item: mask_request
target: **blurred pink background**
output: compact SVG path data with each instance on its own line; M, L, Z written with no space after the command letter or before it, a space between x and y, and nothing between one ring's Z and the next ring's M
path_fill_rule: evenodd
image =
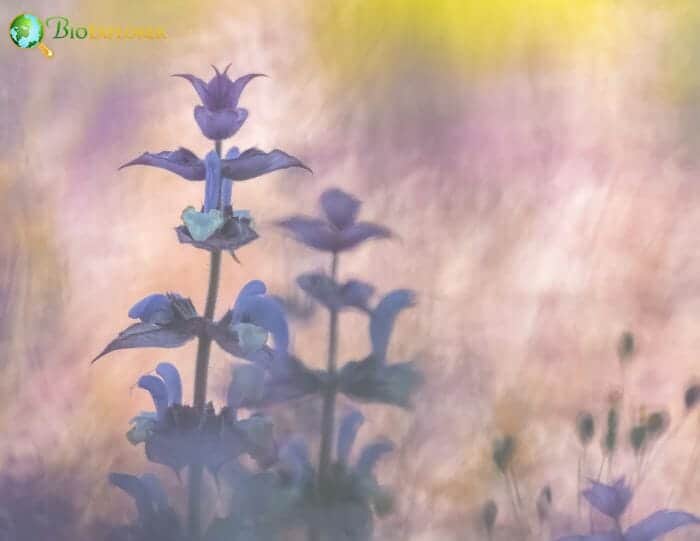
M163 359L176 363L191 389L195 343L176 350L133 350L114 353L91 366L90 361L128 320L126 313L133 302L154 291L177 291L203 306L208 261L205 254L177 243L173 229L183 208L200 203L202 186L154 169L116 169L142 152L188 147L201 155L210 149L191 116L198 99L190 85L169 75L188 72L209 80L211 67L232 64L231 75L262 71L271 77L252 82L240 100L251 116L231 144L284 149L314 168L314 176L288 170L234 186L234 206L252 210L262 239L237 253L243 265L225 258L218 314L222 314L244 282L261 277L276 294L292 294L296 274L325 265L325 260L280 235L271 222L292 213L311 213L323 188L337 185L364 200L363 217L389 225L400 239L364 246L341 260L341 276L371 280L381 292L400 286L418 290L419 306L400 318L389 358L419 361L428 379L413 413L368 406L370 422L362 438L386 433L401 449L382 466L381 477L400 492L398 512L383 522L380 539L476 539L473 514L488 497L498 501L505 530L512 521L504 484L491 461L491 440L505 432L518 435L516 468L528 512L533 512L537 493L548 482L554 493L554 524L579 529L575 490L579 448L573 424L579 410L588 409L602 422L610 392L623 384L615 346L622 331L633 331L639 349L626 371L623 439L640 409L667 409L677 424L683 412L683 390L699 373L700 258L696 254L700 215L698 99L700 5L692 0L641 2L632 0L424 1L410 0L94 2L64 1L1 6L3 21L24 10L43 18L61 14L77 25L154 25L167 29L167 41L44 40L56 53L49 61L36 50L19 50L7 39L0 52L4 75L0 88L4 122L0 135L0 301L0 462L16 473L37 471L78 486L80 525L130 506L123 495L105 485L109 471L159 471L123 438L130 418L149 405L145 393L132 390L137 377ZM686 422L656 460L629 513L632 520L668 503L700 512L699 479L687 478L687 466L700 426L695 418ZM294 328L294 351L317 366L324 356L325 323L320 313L310 326ZM370 350L363 318L349 314L341 324L341 359L358 359ZM218 401L229 376L230 357L214 348L210 393ZM633 475L635 460L625 447L614 462L614 474ZM598 430L585 473L594 477L600 459ZM668 539L693 539L686 531Z

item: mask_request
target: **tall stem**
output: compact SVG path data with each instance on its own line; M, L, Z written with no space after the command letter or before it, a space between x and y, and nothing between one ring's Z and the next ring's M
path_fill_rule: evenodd
M208 371L211 343L211 338L203 334L198 337L198 345L196 359L193 405L196 410L203 412L206 401ZM202 466L196 465L190 465L188 505L189 503L189 530L190 538L194 541L200 540L201 534L201 510L203 471ZM204 319L213 320L217 300L220 277L221 257L221 251L213 251L210 257L210 267L208 289L204 313ZM217 140L215 146L217 154L221 157L221 141Z
M332 444L334 440L334 427L335 405L337 390L336 376L337 372L338 321L338 309L330 308L328 355L327 359L328 385L325 389L323 395L322 423L321 428L321 438L317 484L317 494L319 503L323 501L328 484L328 477L331 460ZM334 252L331 263L331 277L334 283L337 279L338 259L338 254ZM312 531L311 539L320 539L318 531Z

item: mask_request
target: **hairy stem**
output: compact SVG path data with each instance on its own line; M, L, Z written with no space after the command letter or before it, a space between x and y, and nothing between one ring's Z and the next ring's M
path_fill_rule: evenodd
M198 465L191 465L189 469L188 522L190 538L194 541L201 539L201 511L203 468ZM196 361L193 406L202 413L206 402L208 371L211 343L211 338L203 334L198 337L198 344ZM204 313L204 319L213 320L217 300L220 277L221 257L221 251L213 251L210 257L210 267L208 289ZM215 146L217 152L221 157L221 141L217 140Z
M337 370L338 324L338 308L330 308L329 339L327 363L327 370L329 382L323 394L323 398L320 451L317 484L317 495L319 503L324 500L328 485L328 477L331 461L332 447L335 429L334 423L335 411L335 404L337 392L336 378ZM334 251L331 263L331 278L335 282L337 278L338 260L338 254ZM320 538L318 531L312 531L310 538L315 541Z

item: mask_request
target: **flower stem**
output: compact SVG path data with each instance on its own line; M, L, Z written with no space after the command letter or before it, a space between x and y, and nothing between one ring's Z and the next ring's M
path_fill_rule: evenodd
M334 438L334 430L335 404L337 392L337 385L336 381L337 368L336 364L338 341L338 308L330 308L329 339L327 363L328 384L323 393L323 400L321 434L321 438L317 484L317 497L319 503L324 501L329 483L328 478L331 461L332 445ZM338 254L334 251L331 263L331 279L335 282L337 278L338 262ZM314 541L320 539L319 532L312 529L310 538Z
M188 520L190 538L194 541L201 539L201 511L203 468L199 465L190 465L189 471ZM196 410L203 413L206 399L208 371L211 343L211 338L203 334L198 337L198 345L196 359L193 405ZM221 251L213 251L210 257L210 267L208 289L204 313L204 319L213 320L217 300L220 277L221 257ZM215 146L217 153L221 156L221 141L217 140Z

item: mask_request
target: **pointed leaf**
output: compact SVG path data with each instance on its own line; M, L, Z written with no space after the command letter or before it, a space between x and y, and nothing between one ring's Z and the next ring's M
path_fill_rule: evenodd
M381 225L365 222L360 222L354 224L339 232L338 243L338 250L350 250L366 240L375 239L382 239L391 237L393 233L387 228Z
M167 170L191 181L200 181L205 179L205 167L204 162L197 157L198 156L188 149L181 147L174 151L163 151L156 153L145 152L141 155L133 160L121 166L120 170L127 167L137 165L142 165L155 167Z
M305 273L297 277L296 281L301 289L316 301L329 309L340 309L343 304L343 297L339 286L333 281L331 277L322 272Z
M347 362L340 372L340 390L349 397L361 401L382 403L395 405L404 408L411 408L413 396L423 382L423 377L412 362L391 364L391 365L380 364L370 357L362 361Z
M99 355L94 358L93 362L110 352L121 349L156 347L165 348L175 348L183 345L196 336L200 325L200 320L191 320L186 322L179 321L167 326L162 326L150 323L137 323L122 331Z
M339 245L338 238L338 233L332 230L327 222L323 220L304 217L302 216L296 216L278 222L277 225L287 230L294 236L297 241L319 250L332 252L337 250Z
M268 368L269 373L264 383L262 396L255 402L244 402L241 406L251 408L261 408L298 399L319 392L322 386L322 379L320 373L307 368L300 360L288 355L277 355Z
M297 158L277 149L267 152L261 150L256 148L249 148L234 159L225 159L221 161L221 171L223 176L234 181L241 181L255 178L274 171L294 167L300 167L310 172L312 171Z

